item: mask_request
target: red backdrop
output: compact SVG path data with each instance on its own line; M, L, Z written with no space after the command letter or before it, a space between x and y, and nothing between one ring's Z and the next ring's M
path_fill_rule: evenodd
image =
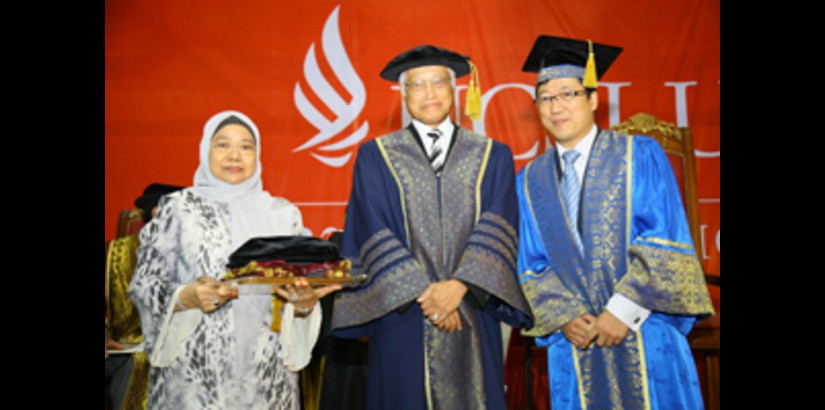
M402 101L395 85L377 76L386 63L400 52L427 42L471 56L479 70L485 106L483 120L475 124L461 113L459 123L508 144L516 155L516 170L547 146L531 95L536 76L519 71L538 34L584 38L625 48L601 82L598 124L606 128L640 111L693 129L697 153L703 241L700 245L706 270L719 274L720 259L720 5L718 0L697 2L689 0L616 2L609 0L588 0L583 2L478 0L449 2L433 0L325 0L294 2L219 0L139 1L107 0L105 16L106 151L105 238L114 238L118 211L131 207L133 201L151 181L190 186L198 161L198 144L205 121L218 110L233 109L247 113L257 124L261 132L264 187L272 194L286 197L300 206L307 226L316 236L343 225L342 217L350 189L355 150L360 143L402 127ZM464 100L466 77L459 80L460 103Z

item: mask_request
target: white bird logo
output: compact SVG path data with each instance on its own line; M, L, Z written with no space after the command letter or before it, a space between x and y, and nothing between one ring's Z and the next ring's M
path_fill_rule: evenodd
M536 141L531 148L523 153L519 154L514 154L514 160L529 160L537 156L540 147L541 141ZM554 146L553 145L550 140L546 135L544 139L545 145L545 151L547 151Z
M307 98L299 82L296 82L294 90L294 102L303 117L317 129L318 133L292 151L297 152L318 146L316 150L325 152L346 150L360 142L368 133L369 127L366 121L353 133L335 142L329 141L353 124L364 107L366 99L366 89L352 65L341 40L338 23L339 5L332 12L325 23L322 36L323 55L337 78L351 96L351 101L347 102L339 95L322 74L315 56L315 43L311 44L305 57L303 69L306 82L319 99L334 113L335 118L331 121L318 111ZM309 153L316 159L329 166L340 167L346 164L352 155L351 150L341 155L322 155L315 152Z

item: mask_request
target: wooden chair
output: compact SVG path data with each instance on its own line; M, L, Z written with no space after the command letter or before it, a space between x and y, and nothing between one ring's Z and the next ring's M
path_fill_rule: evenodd
M696 248L697 256L701 258L701 240L695 155L691 129L660 120L647 113L638 113L611 128L614 130L633 135L645 135L657 140L667 154L680 188L692 237ZM705 407L711 410L719 409L720 385L720 311L715 316L698 323L688 336L698 369L704 369L700 376L705 403ZM720 276L705 273L705 278L708 285L720 287Z
M143 225L143 210L136 208L134 209L125 209L120 211L118 219L116 235L117 238L121 238L127 236L138 235L139 232Z
M526 410L550 410L550 399L547 348L535 346L535 338L521 335L520 329L511 329L511 335L508 343L504 378L506 389L507 407L511 409Z

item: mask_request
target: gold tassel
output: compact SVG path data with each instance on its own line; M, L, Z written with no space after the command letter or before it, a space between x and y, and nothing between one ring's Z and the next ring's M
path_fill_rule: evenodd
M597 75L592 41L588 39L589 53L585 69L585 72L583 82L583 86L586 88L597 88Z
M281 312L284 306L284 301L277 296L278 295L273 294L272 299L272 319L271 330L274 332L280 332L281 326Z
M470 67L470 76L465 105L465 114L474 121L479 121L481 118L481 97L480 84L477 67L472 62L468 60Z

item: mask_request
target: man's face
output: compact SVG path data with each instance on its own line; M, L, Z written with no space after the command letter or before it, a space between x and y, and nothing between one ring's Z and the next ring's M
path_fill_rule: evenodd
M451 79L448 69L443 66L423 66L407 70L404 87L406 93L405 102L412 117L426 124L434 127L441 123L449 114L452 107L454 91L451 84Z
M557 78L543 84L538 88L536 103L544 129L555 137L556 142L567 148L572 148L590 131L594 123L594 113L598 105L598 96L594 90L588 98L584 92L584 88L579 80L575 78ZM577 95L571 96L570 92L581 92Z

